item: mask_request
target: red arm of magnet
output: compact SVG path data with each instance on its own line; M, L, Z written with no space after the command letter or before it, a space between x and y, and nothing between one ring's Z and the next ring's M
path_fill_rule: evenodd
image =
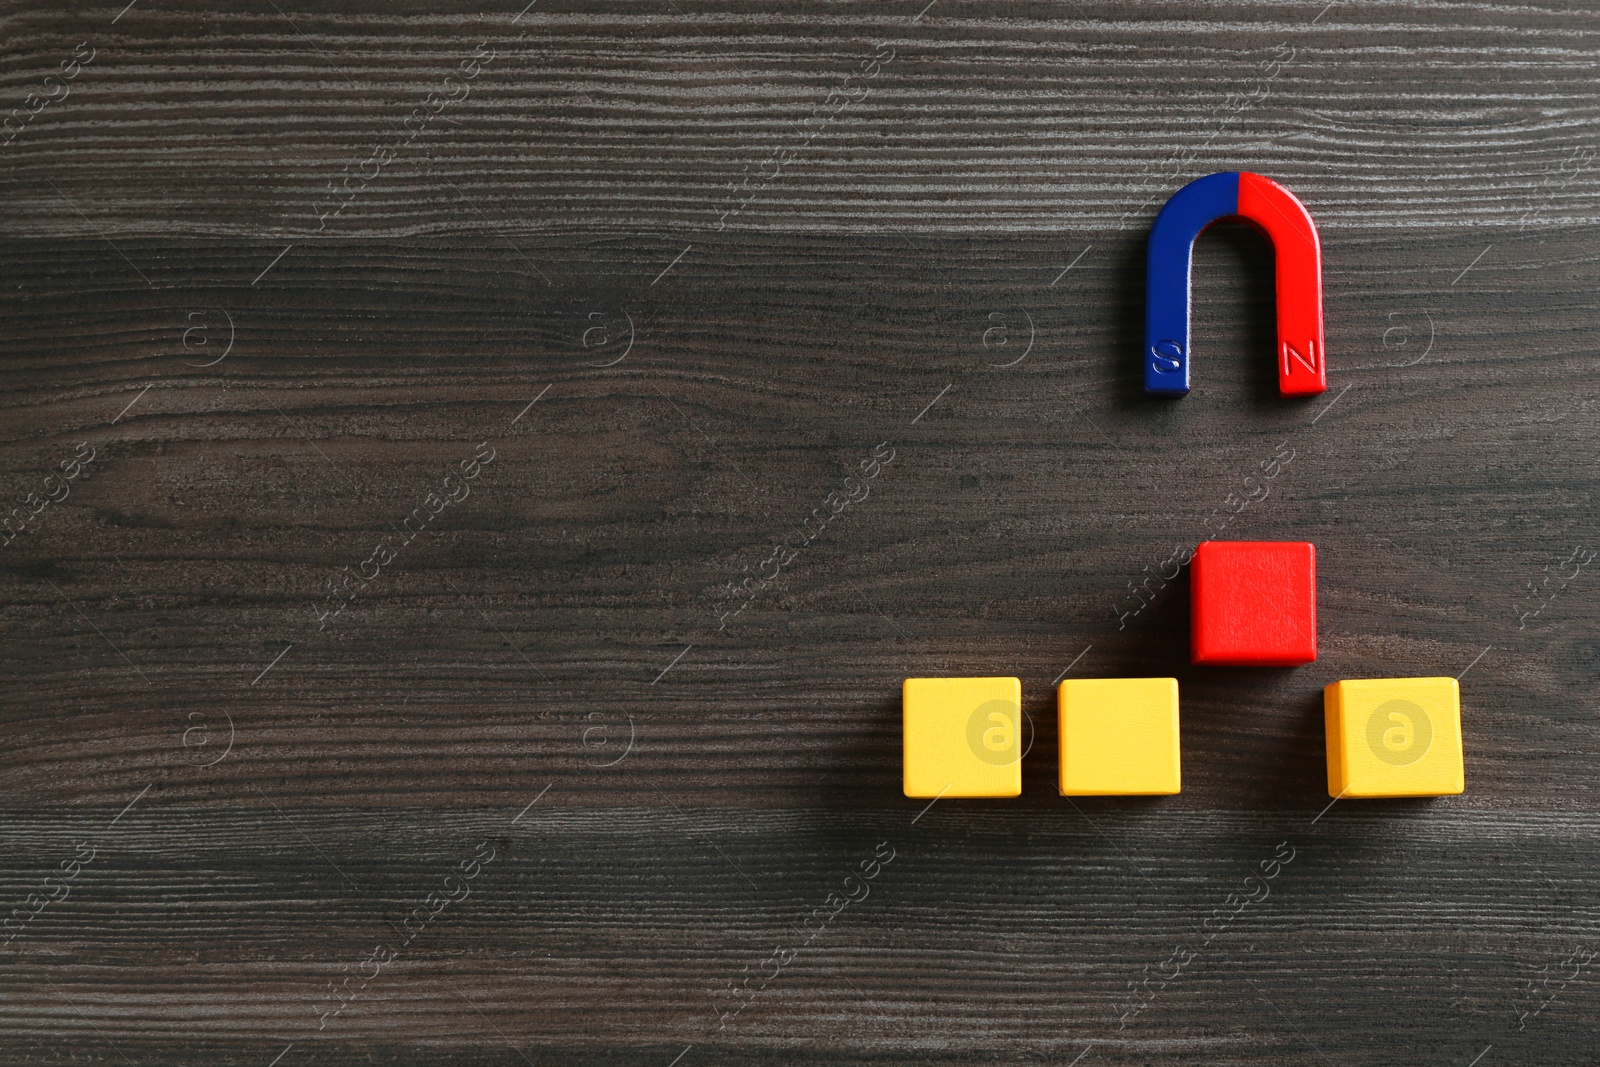
M1316 228L1308 212L1294 195L1269 178L1249 173L1240 174L1238 213L1264 230L1274 246L1276 260L1277 354L1281 393L1286 396L1319 394L1326 390L1326 355L1324 341L1320 244Z

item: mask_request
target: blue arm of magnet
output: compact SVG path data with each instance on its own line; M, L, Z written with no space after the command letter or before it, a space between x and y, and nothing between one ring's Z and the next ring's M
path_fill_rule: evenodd
M1190 276L1193 243L1203 229L1217 219L1238 214L1240 172L1221 172L1194 180L1175 193L1158 214L1148 239L1145 347L1143 353L1145 390L1153 394L1182 395L1190 390L1189 356Z

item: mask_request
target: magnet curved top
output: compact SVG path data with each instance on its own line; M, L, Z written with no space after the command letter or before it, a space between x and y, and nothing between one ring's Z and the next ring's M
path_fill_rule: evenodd
M1309 213L1292 193L1268 178L1246 172L1221 172L1193 180L1175 193L1158 214L1149 235L1145 342L1143 361L1146 392L1181 396L1190 390L1190 282L1193 242L1206 227L1223 219L1238 219L1251 223L1271 240L1276 259L1277 357L1280 391L1285 396L1318 394L1327 390L1322 305L1320 241Z

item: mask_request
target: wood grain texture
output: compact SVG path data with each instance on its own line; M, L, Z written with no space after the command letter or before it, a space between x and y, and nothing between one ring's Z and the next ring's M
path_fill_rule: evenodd
M1595 970L1600 573L1562 563L1600 545L1595 519L1597 208L1595 72L1600 25L1581 4L610 4L446 13L419 4L243 7L142 1L127 9L0 8L0 94L18 106L87 41L94 57L0 149L0 510L25 509L76 456L94 456L0 553L0 916L65 891L1 933L0 1063L327 1064L851 1063L1588 1064L1600 1057ZM1242 227L1209 232L1196 251L1195 392L1175 403L1139 393L1143 235L1159 202L1189 176L1240 166L1283 180L1318 218L1324 245L1331 391L1303 403L1275 396L1270 248ZM1297 670L1190 669L1187 578L1153 579L1176 549L1216 534L1318 544L1321 659ZM1468 793L1456 799L1327 803L1320 687L1336 678L1462 674ZM912 802L899 794L899 681L910 674L1017 674L1034 735L1017 801ZM1184 793L1164 799L1070 801L1055 795L1053 680L1174 674L1183 690ZM1219 932L1202 925L1281 846L1295 858ZM820 933L805 922L883 847L895 857ZM465 59L494 53L413 136L405 122ZM1142 1011L1128 989L1203 945ZM846 477L870 491L818 531ZM761 577L781 542L800 547L777 579Z

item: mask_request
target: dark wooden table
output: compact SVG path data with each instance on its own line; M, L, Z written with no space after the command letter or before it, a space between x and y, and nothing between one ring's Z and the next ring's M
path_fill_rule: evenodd
M1600 1060L1596 488L1600 20L1589 3L762 3L682 0L449 11L439 5L117 0L107 7L9 3L0 14L3 402L3 588L0 1061L6 1064L1136 1064L1590 1064ZM1275 176L1308 204L1324 239L1330 391L1305 402L1275 395L1270 247L1240 226L1209 233L1196 253L1196 392L1177 402L1140 393L1144 237L1157 206L1189 177L1234 168ZM1219 525L1229 538L1311 540L1319 546L1321 659L1299 670L1189 668L1186 580L1150 577ZM1339 678L1461 674L1468 792L1445 800L1335 802L1326 796L1321 686ZM1019 800L915 802L900 795L899 682L924 674L1017 674L1035 735ZM1184 793L1167 799L1064 799L1055 794L1055 679L1176 674L1183 691ZM1202 944L1199 924L1273 856L1287 857L1269 888ZM817 533L831 493L855 498Z

